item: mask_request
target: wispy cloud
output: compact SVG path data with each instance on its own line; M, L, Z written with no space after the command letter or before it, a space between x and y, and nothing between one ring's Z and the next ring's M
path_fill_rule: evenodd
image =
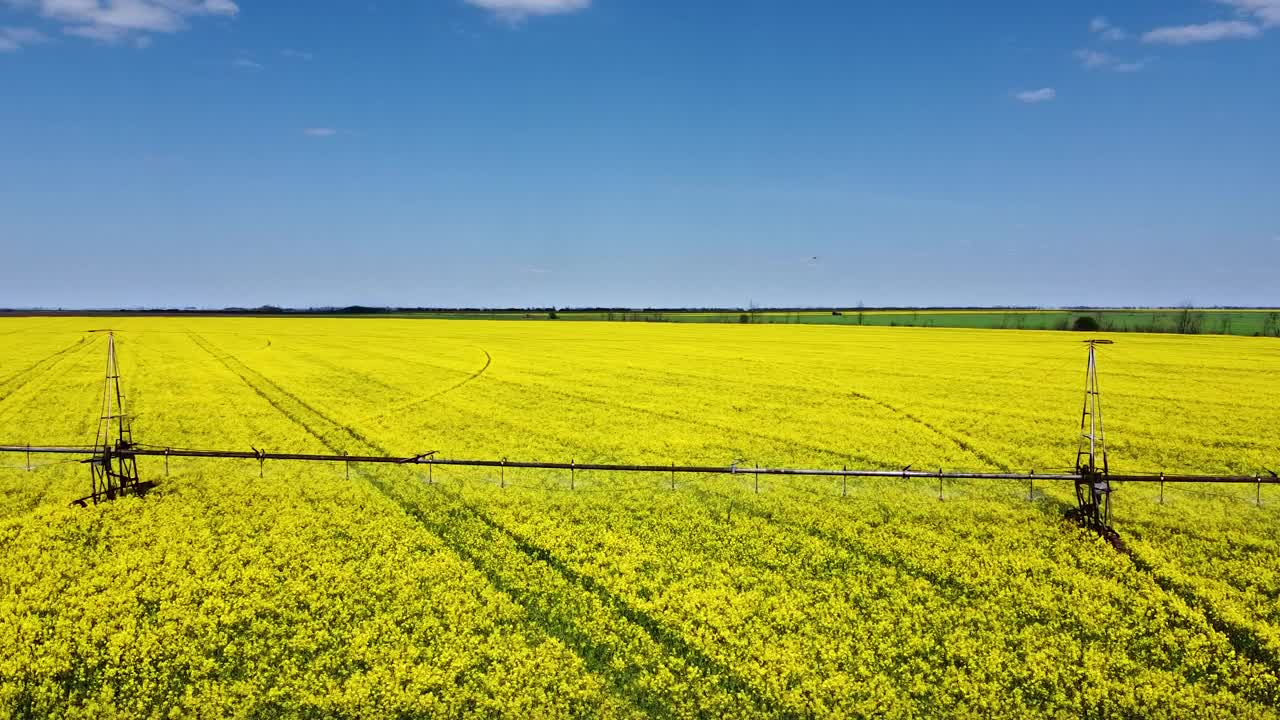
M127 40L137 42L137 38L156 33L174 33L187 29L190 19L201 17L235 17L239 11L238 5L231 0L112 0L105 2L98 0L0 0L0 4L20 11L33 12L60 25L63 33L107 43L116 43Z
M240 69L251 70L260 70L264 68L263 64L247 58L237 58L232 63L233 66Z
M1142 35L1142 41L1149 44L1188 45L1216 42L1226 40L1252 39L1260 36L1266 31L1280 27L1280 0L1213 0L1218 5L1235 10L1235 19L1215 20L1197 24L1158 27Z
M24 47L42 43L47 41L47 37L42 33L32 28L18 27L0 27L0 52L10 53L16 52Z
M1156 28L1142 35L1143 42L1150 44L1160 44L1180 46L1221 41L1231 39L1251 39L1262 35L1262 28L1250 22L1238 20L1216 21L1200 24Z
M1253 18L1267 28L1280 27L1280 0L1216 0L1221 4L1235 8L1240 15Z
M491 12L502 19L511 22L519 22L530 16L542 16L577 12L590 8L591 0L463 0L468 4Z
M1023 103L1030 104L1036 104L1048 102L1055 100L1057 96L1056 89L1047 87L1039 89L1022 91L1014 94L1015 99Z
M1090 69L1096 69L1106 67L1115 63L1115 58L1109 54L1088 49L1082 49L1075 51L1074 55L1083 66Z
M1115 72L1128 73L1137 72L1143 70L1153 61L1150 57L1139 60L1131 61L1122 60L1110 54L1089 49L1081 49L1074 52L1074 56L1084 68L1092 70L1110 70Z
M1139 72L1147 68L1154 60L1153 58L1143 58L1145 59L1128 62L1119 62L1110 67L1116 72L1125 73L1130 73Z
M104 43L115 43L123 41L129 34L118 28L106 25L73 25L62 28L65 35L88 39Z
M283 57L296 60L306 61L310 61L314 59L314 54L302 51L290 49L284 49L279 51L279 54Z
M338 129L327 127L312 127L303 129L303 134L309 137L316 138L326 138L333 137L339 134Z
M1106 40L1113 41L1119 41L1127 38L1129 33L1111 24L1107 18L1099 16L1094 18L1090 23L1090 31Z

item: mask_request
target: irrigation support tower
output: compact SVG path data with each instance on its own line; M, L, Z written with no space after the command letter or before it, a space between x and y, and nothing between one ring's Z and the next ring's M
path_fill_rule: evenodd
M92 494L88 497L95 504L101 500L112 500L119 496L133 494L142 494L154 486L155 482L140 482L139 477L129 416L126 412L113 331L107 331L107 361L101 411L94 444L94 455L86 461L90 465Z
M1100 530L1110 527L1110 499L1112 491L1109 475L1096 352L1096 346L1114 344L1111 340L1088 339L1088 357L1084 400L1075 466L1075 473L1081 477L1075 484L1079 519L1085 525Z

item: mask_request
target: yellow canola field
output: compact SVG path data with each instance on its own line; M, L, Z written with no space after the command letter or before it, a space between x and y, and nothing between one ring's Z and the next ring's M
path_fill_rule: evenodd
M141 459L143 477L163 481L149 496L80 511L65 504L88 491L85 466L0 457L0 716L731 717L1276 717L1280 699L1280 490L1186 488L1122 487L1115 497L1116 521L1130 556L1061 521L1071 488L1010 483L948 483L941 504L934 483L780 479L728 477L627 476L554 472L352 467L266 463L189 460ZM370 319L33 318L0 320L0 443L88 443L95 430L105 356L104 326L114 328L137 442L172 447L410 454L584 462L1062 471L1073 464L1085 373L1082 337L1071 333L854 327L501 322ZM1120 335L1098 354L1112 470L1261 473L1280 464L1280 346L1273 339Z

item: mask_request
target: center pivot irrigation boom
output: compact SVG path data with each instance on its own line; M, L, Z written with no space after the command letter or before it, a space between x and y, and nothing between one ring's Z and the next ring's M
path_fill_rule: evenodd
M139 457L195 458L252 459L263 465L267 460L312 462L570 470L670 473L674 483L675 474L886 478L890 479L965 480L1073 481L1077 497L1076 519L1083 525L1105 534L1110 532L1112 483L1230 483L1268 485L1280 484L1274 473L1268 478L1257 476L1111 474L1108 466L1097 363L1096 347L1113 341L1089 340L1084 406L1074 472L1058 474L998 472L994 473L910 470L825 469L741 467L736 462L728 466L639 465L526 462L503 460L439 459L434 452L405 457L339 455L245 451L178 449L135 444L125 410L113 333L109 332L107 368L102 410L93 446L0 445L0 453L27 453L28 460L32 454L86 455L91 474L91 494L74 502L83 507L129 495L143 495L157 483L140 480L137 463Z

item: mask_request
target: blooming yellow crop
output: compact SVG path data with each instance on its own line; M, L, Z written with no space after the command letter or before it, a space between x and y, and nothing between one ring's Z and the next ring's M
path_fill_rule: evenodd
M1273 490L1188 488L1120 487L1115 496L1116 523L1132 554L1125 555L1062 520L1071 487L981 482L936 484L808 479L717 477L575 473L492 471L311 465L219 461L143 458L141 474L162 484L151 494L83 510L65 506L87 491L88 473L79 463L25 470L25 457L0 457L0 717L406 716L411 717L1276 717L1280 701L1280 546ZM0 443L88 443L95 430L106 343L93 329L114 327L137 442L161 446L285 450L586 462L1059 471L1073 465L1084 379L1083 338L1070 333L853 327L323 319L0 319ZM1121 335L1099 355L1111 469L1254 473L1280 464L1280 354L1273 339Z

